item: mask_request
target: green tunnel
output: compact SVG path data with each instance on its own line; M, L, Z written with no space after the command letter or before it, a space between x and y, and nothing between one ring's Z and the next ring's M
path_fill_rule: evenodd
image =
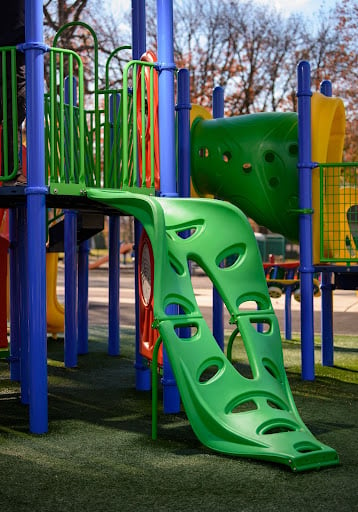
M209 120L196 118L192 124L191 137L191 169L193 186L199 195L211 194L218 198L229 201L239 207L247 216L276 233L280 233L291 241L298 241L298 173L297 169L298 153L297 113L260 113L237 117Z

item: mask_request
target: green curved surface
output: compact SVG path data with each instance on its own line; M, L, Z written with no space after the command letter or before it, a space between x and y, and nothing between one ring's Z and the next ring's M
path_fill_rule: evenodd
M226 200L239 207L246 215L275 233L281 233L291 241L298 240L298 173L297 169L298 153L297 113L274 113L261 113L211 120L195 119L191 131L191 172L193 185L199 195L212 194L218 198Z
M88 196L136 217L144 225L152 244L155 264L154 287L154 308L155 322L165 345L176 379L186 413L194 431L202 443L216 451L284 463L297 471L338 464L338 456L334 450L318 441L305 426L296 409L284 369L279 326L271 304L257 244L246 217L235 207L227 203L202 199L190 199L156 198L122 191L88 189ZM239 328L254 378L248 380L238 372L219 348L198 307L192 286L187 259L194 260L204 269L219 291L231 315L231 322ZM178 337L175 328L192 326L192 337L183 339ZM165 312L171 303L181 306L183 314L171 316ZM256 323L264 323L270 327L265 333L257 332ZM221 261L229 257L233 264L222 269ZM215 370L210 378L203 381L202 377L208 369ZM258 309L250 310L247 301L255 301ZM180 233L187 230L191 230L191 236L182 239ZM239 409L248 402L252 410Z

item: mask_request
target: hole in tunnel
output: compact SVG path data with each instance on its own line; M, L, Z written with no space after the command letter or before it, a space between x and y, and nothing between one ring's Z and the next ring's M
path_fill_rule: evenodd
M268 151L266 152L264 157L266 162L271 163L275 160L275 155L272 151Z
M209 149L206 147L200 147L198 153L200 158L207 158L209 155Z

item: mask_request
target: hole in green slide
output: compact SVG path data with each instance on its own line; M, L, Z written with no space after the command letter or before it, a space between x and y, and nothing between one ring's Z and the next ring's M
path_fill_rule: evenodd
M180 261L170 253L169 256L169 260L171 268L173 269L176 274L180 276L184 275L184 268Z
M186 300L185 301L185 297L175 297L175 300L169 300L174 298L172 297L167 297L168 301L165 305L165 313L169 316L188 315L194 312L194 308L190 301Z
M232 345L232 349L231 358L233 366L240 375L246 379L252 380L254 378L251 366L249 360L245 345L243 341L242 337L237 335L234 340Z
M234 246L228 247L223 250L216 258L215 263L219 268L224 269L231 269L239 264L239 262L246 251L246 244L235 244Z
M313 452L318 451L321 449L320 446L315 445L315 444L305 441L303 442L297 443L294 445L294 449L300 453L309 453Z
M271 305L270 303L269 296L252 292L253 293L246 293L238 297L236 302L238 311L243 312L254 310L263 310L270 309Z
M273 362L265 358L262 361L262 363L266 371L275 379L281 383L282 383L282 379L280 375L280 373Z
M237 414L242 413L253 411L258 409L257 405L255 401L250 399L242 402L238 404L231 409L231 413Z
M214 359L210 359L203 362L201 366L198 368L197 379L201 384L206 384L213 381L217 377L221 374L222 369L224 365L224 361L215 357Z
M174 325L174 329L187 329L186 334L185 336L181 336L179 339L184 341L193 340L193 339L198 333L198 327L196 324L190 323L186 324L181 322L182 323L179 323Z
M176 233L177 236L183 239L187 239L194 235L197 230L197 228L187 228L185 229L177 230Z
M279 410L288 410L286 406L285 408L281 403L277 403L279 402L272 399L267 399L267 403L271 408Z
M270 321L265 319L250 319L250 322L256 330L258 330L258 326L260 326L260 332L264 334L267 334L271 332L271 329L272 325Z
M271 421L269 424L265 426L261 429L260 434L265 435L277 434L297 431L299 429L298 425L290 424L282 422L282 423L277 422L276 421L274 425Z

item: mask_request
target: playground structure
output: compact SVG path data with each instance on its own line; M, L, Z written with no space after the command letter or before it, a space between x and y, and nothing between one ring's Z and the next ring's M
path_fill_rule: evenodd
M51 49L42 44L42 2L28 1L25 10L34 10L28 18L27 40L22 49L26 52L27 87L35 93L28 95L27 138L28 187L1 187L0 207L10 208L10 241L18 241L10 247L11 378L20 381L22 401L30 404L30 430L35 433L47 432L46 309L45 262L47 237L45 221L47 207L64 208L65 296L65 332L64 359L66 367L77 366L77 354L87 352L88 330L87 304L88 282L88 251L85 240L80 244L77 257L77 230L78 212L110 214L109 241L109 355L119 354L119 214L133 215L146 231L147 241L143 242L136 279L146 307L150 305L153 321L146 322L158 336L148 349L153 358L152 373L156 377L157 352L162 342L164 409L174 413L180 406L179 392L194 431L203 443L218 451L280 462L297 471L337 464L338 457L335 451L319 442L305 427L296 409L284 370L279 327L270 300L257 244L247 219L236 207L218 200L189 198L190 137L188 72L180 69L177 79L178 158L176 158L173 51L171 2L158 2L158 59L155 63L152 53L140 60L145 51L145 2L133 1L133 60L125 66L122 90L100 90L95 82L94 110L85 111L83 83L83 64L74 51L57 47L58 34ZM264 148L265 165L270 166L284 145L288 150L278 178L271 169L265 175L269 184L264 204L272 211L271 219L276 222L276 189L284 183L291 195L287 200L293 220L281 229L294 238L300 224L302 326L303 378L314 378L312 305L313 285L312 238L311 169L317 165L312 164L309 65L301 62L298 73L299 115L287 115L294 128L285 131L285 143L274 137L276 149ZM234 328L226 358L203 319L190 283L189 260L193 260L205 270L229 311ZM212 150L207 136L195 133L212 123L214 128L229 120L198 120L193 123L191 139L193 176L202 171L200 183L204 183L213 168L236 163L231 148L215 148L218 163L208 165ZM252 382L239 374L230 362L231 347L240 332L254 376ZM148 389L150 370L140 350L139 324L137 319L136 358L137 389ZM43 58L46 51L50 56L49 93L43 94ZM246 158L242 164L243 176L252 176L252 162ZM267 116L269 130L287 118ZM263 132L265 121L257 131L263 144L271 142ZM14 174L5 165L2 181L10 180ZM325 301L329 303L331 290L325 277ZM2 50L16 58L15 48ZM325 177L330 164L324 163L322 172ZM44 117L46 121L46 139L42 129ZM158 85L158 110L154 108ZM300 187L296 186L298 163ZM254 117L241 122L257 122ZM140 247L138 228L136 246ZM83 23L80 28L92 30ZM25 269L20 279L19 268Z

